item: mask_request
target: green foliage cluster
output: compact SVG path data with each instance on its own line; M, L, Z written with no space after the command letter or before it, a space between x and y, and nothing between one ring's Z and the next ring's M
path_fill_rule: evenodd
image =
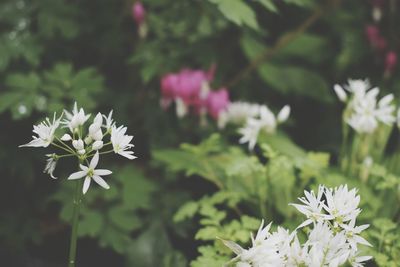
M384 165L377 162L368 168L359 166L364 179L342 173L337 166L340 147L340 115L330 86L350 78L369 78L384 91L398 96L400 81L397 68L391 75L384 75L384 57L369 46L365 34L365 26L371 23L371 5L367 1L313 0L142 0L146 10L147 37L141 39L131 15L132 1L5 0L0 3L0 169L2 179L0 198L2 217L0 221L0 258L18 260L20 254L27 261L37 260L45 266L47 262L65 263L65 256L52 253L66 249L66 244L58 242L60 236L68 235L72 201L71 184L64 180L76 163L59 166L60 179L55 182L42 174L43 159L33 152L19 151L16 147L30 138L32 125L41 118L70 107L75 100L88 111L114 109L114 114L134 135L135 153L140 158L130 165L117 165L111 178L109 191L93 188L85 199L80 220L80 237L98 244L99 254L83 247L77 258L102 267L104 250L123 266L221 266L231 258L231 253L216 237L246 243L250 241L249 233L257 229L261 218L293 229L300 219L287 203L294 202L304 189L316 188L320 184L331 186L343 184L359 188L363 211L361 220L372 225L365 237L373 243L372 253L378 266L396 266L400 260L399 235L399 175L396 152L390 156L390 164ZM214 63L218 66L211 88L228 87L231 99L266 103L273 109L289 102L293 110L286 133L260 137L258 148L251 153L235 143L238 136L228 130L219 134L211 121L202 128L194 118L177 119L172 112L165 112L159 106L159 82L163 75L186 67L206 69ZM385 10L380 25L392 50L398 49L396 10ZM373 153L384 153L383 145L376 143ZM50 246L53 250L40 254Z

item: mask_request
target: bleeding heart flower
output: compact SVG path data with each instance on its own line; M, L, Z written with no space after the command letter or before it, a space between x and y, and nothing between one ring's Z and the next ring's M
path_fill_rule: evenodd
M228 92L226 88L222 88L217 91L213 91L209 92L209 93L206 100L207 110L210 115L212 118L217 120L221 112L226 109L229 104L229 96Z

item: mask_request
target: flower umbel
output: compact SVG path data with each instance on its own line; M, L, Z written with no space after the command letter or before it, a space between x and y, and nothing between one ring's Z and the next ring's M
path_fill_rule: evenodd
M346 185L333 189L320 186L317 195L312 192L305 191L305 197L298 199L304 204L293 204L299 211L307 216L307 220L300 225L296 230L307 225L311 225L312 227L305 242L300 244L296 231L291 232L279 226L276 232L270 232L271 223L265 227L263 220L255 238L251 234L252 245L249 249L245 249L234 242L221 239L224 244L233 251L237 256L230 261L236 263L236 266L258 267L263 266L285 267L300 266L336 267L345 265L346 263L356 267L361 267L365 261L371 260L372 256L359 256L358 245L364 245L371 246L370 243L360 236L360 233L368 227L368 225L355 226L356 217L360 212L353 212L358 209L359 196L356 194L358 190L353 189L349 191ZM346 219L339 219L339 216L350 216L351 220L345 223ZM329 199L327 205L325 199Z
M90 114L86 114L83 108L78 108L76 101L71 112L65 111L58 119L55 113L51 122L49 118L33 127L33 132L38 136L33 136L33 141L19 147L52 147L57 150L53 153L47 154L47 161L44 172L48 174L55 180L54 172L58 161L65 157L76 157L80 163L80 171L74 173L68 177L68 181L85 177L83 192L86 193L90 185L92 179L97 183L104 188L109 188L108 184L100 176L112 174L110 170L95 170L101 154L106 154L114 152L119 154L129 159L136 158L130 150L134 145L130 143L133 137L126 134L127 128L123 126L117 128L112 117L112 110L107 116L99 113L94 117L93 121L88 125ZM88 166L83 165L84 161L88 162ZM65 126L63 130L60 126L61 124Z

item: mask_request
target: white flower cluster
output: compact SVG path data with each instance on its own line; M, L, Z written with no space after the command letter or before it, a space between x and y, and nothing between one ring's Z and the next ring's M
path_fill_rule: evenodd
M249 149L252 150L257 142L258 136L261 131L268 133L274 133L278 124L287 120L290 114L290 107L287 105L281 109L276 117L267 106L252 103L242 102L232 102L227 107L219 116L218 123L219 128L224 128L229 123L240 125L244 125L244 127L240 128L239 132L242 136L239 141L241 144L248 143Z
M361 267L365 261L371 260L372 256L359 256L358 244L370 246L372 245L358 234L370 226L368 225L355 226L356 219L361 211L358 207L360 199L356 189L348 190L347 185L332 189L320 186L316 196L313 191L309 192L305 191L305 197L299 198L302 204L291 204L307 217L306 221L301 224L296 230L308 225L312 225L312 229L308 233L308 238L302 245L299 241L296 231L291 232L279 226L275 232L270 232L271 223L265 227L263 220L255 238L251 234L252 247L245 249L232 241L222 240L224 244L228 247L237 255L230 263L236 263L236 267L297 267L301 266L316 267L326 266L333 267L349 264L354 267Z
M78 109L76 101L72 112L65 111L58 119L55 113L52 122L48 118L39 124L33 126L33 132L38 136L34 136L32 141L19 147L47 147L52 145L67 154L47 154L47 163L45 167L44 172L49 174L52 178L56 179L54 173L57 162L60 158L74 156L78 158L81 164L86 162L87 166L80 164L79 166L81 170L72 174L68 178L69 180L85 178L83 185L83 193L86 193L92 180L104 188L109 189L108 185L101 176L110 175L111 171L103 169L96 169L99 161L99 155L113 152L129 159L135 159L134 152L130 150L134 145L130 143L134 136L125 135L127 128L123 126L117 127L112 118L112 110L107 117L100 113L96 115L91 124L86 127L85 126L91 115L84 112L83 108ZM56 134L56 130L60 129L62 125L69 130L60 137ZM106 137L109 137L109 142L104 141ZM90 163L87 161L91 158Z
M348 103L347 104L345 120L353 129L359 133L373 133L380 123L391 125L397 120L394 115L395 107L392 103L394 98L392 94L387 95L379 100L378 101L379 88L375 87L371 89L370 84L368 80L352 80L350 79L347 84L343 87L337 84L333 87L340 101Z

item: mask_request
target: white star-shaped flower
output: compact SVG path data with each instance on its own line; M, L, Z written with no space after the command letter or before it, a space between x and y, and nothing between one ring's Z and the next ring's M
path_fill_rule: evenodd
M55 132L58 127L59 127L61 118L56 119L56 113L54 113L53 121L51 122L47 117L45 121L44 121L37 125L33 125L33 132L38 135L36 136L32 136L33 140L26 144L18 146L20 147L48 147L53 141Z
M137 158L132 154L135 152L128 150L133 147L134 147L134 145L130 143L133 138L133 136L125 135L127 128L123 126L121 126L117 128L116 126L112 126L111 135L111 140L113 147L115 153L125 157L129 159L133 159Z
M87 194L86 193L90 185L92 179L103 188L107 189L111 188L109 186L104 180L101 176L109 175L112 173L110 170L102 169L95 169L97 166L99 159L99 154L97 151L96 153L91 160L91 161L88 167L81 164L80 165L80 169L82 170L71 174L68 178L68 180L80 179L84 177L85 177L84 183L83 186L83 194Z

